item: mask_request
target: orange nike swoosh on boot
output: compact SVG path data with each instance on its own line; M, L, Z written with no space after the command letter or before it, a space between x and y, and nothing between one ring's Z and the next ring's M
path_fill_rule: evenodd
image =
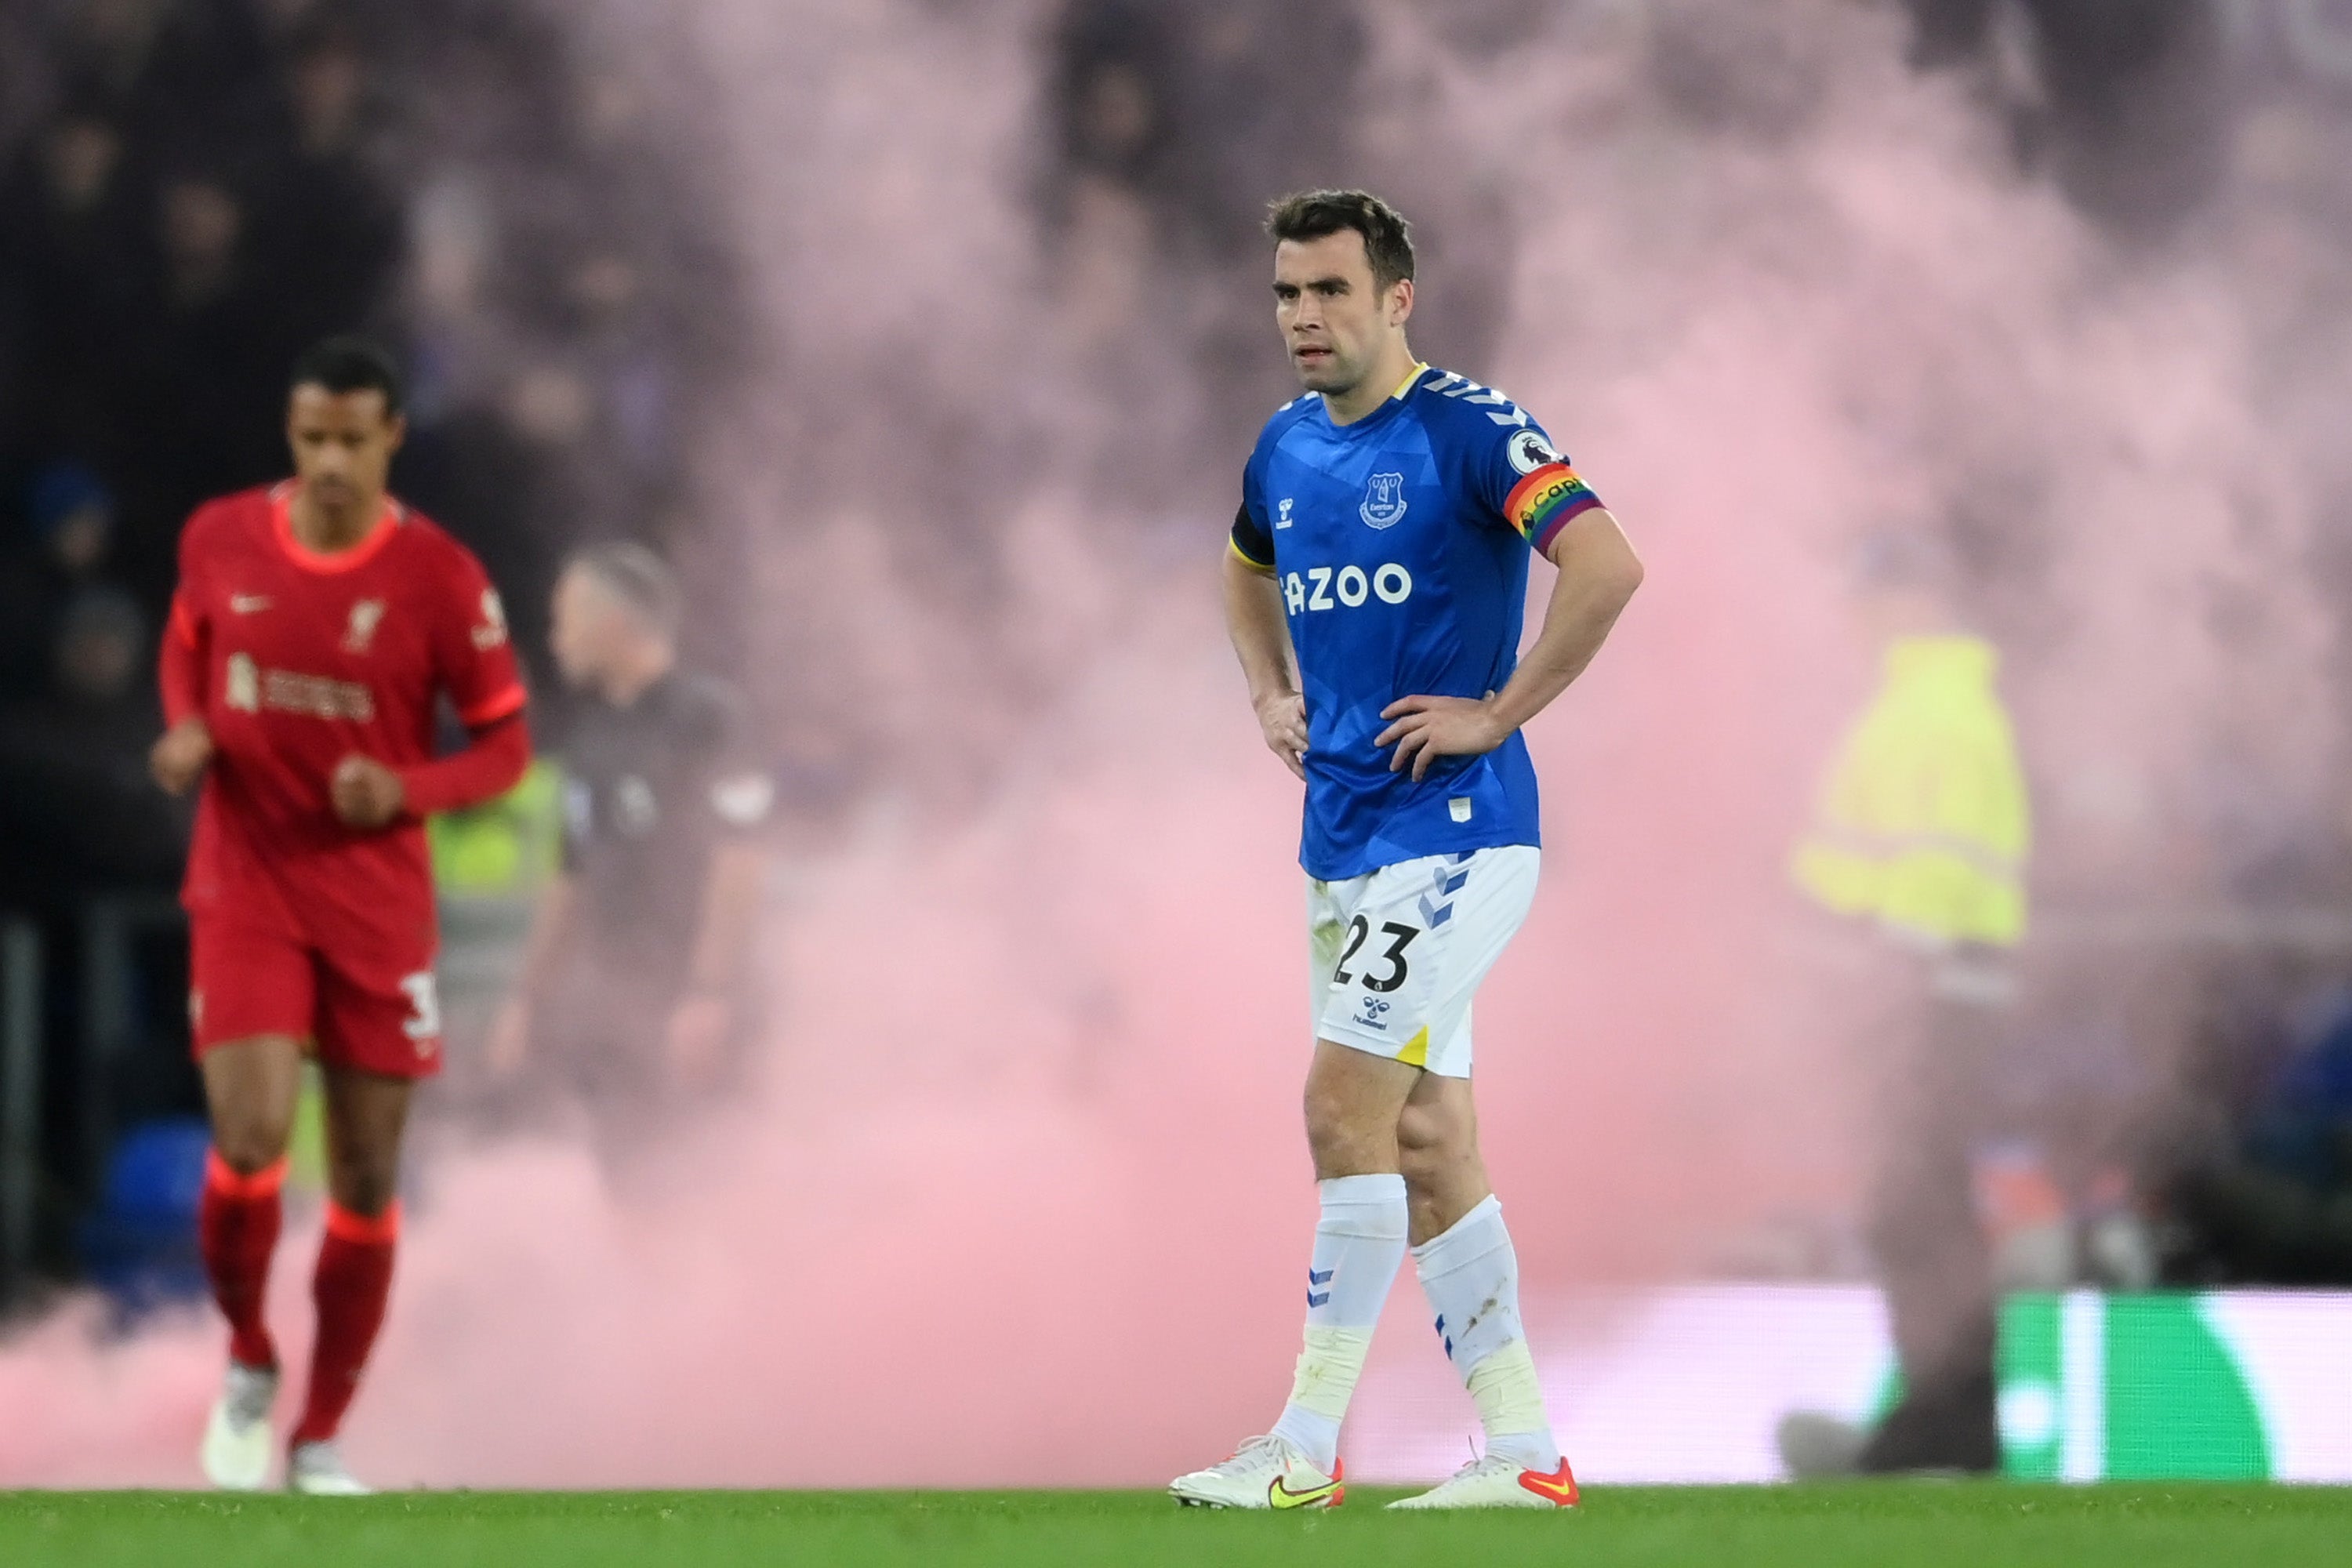
M1517 1481L1522 1488L1563 1508L1575 1506L1579 1500L1579 1490L1568 1462L1563 1458L1559 1469L1551 1475L1546 1475L1530 1470L1522 1470Z

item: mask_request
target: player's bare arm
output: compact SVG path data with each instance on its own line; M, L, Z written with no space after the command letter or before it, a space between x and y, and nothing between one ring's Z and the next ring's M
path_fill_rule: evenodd
M184 795L196 784L214 756L215 745L207 722L199 715L188 715L171 726L151 750L150 763L152 774L166 792L174 795Z
M179 796L196 787L217 749L205 710L205 662L198 635L176 589L173 615L159 645L156 684L165 720L165 731L150 751L151 774L167 793Z
M1642 563L1617 521L1605 508L1594 508L1571 520L1553 540L1549 554L1558 573L1541 632L1503 689L1482 700L1431 695L1405 696L1383 710L1381 717L1391 721L1374 743L1395 747L1390 771L1410 767L1418 781L1436 757L1480 754L1493 750L1545 709L1587 668L1644 576Z
M505 793L520 781L530 763L528 724L520 710L471 730L469 744L458 752L398 769L361 752L342 756L330 774L330 802L339 820L348 826L368 832L383 830L404 819L475 805Z
M1271 572L1256 567L1228 549L1223 561L1223 597L1230 637L1244 672L1251 700L1266 744L1296 775L1305 779L1303 759L1308 743L1304 700L1293 673L1291 647L1280 590Z

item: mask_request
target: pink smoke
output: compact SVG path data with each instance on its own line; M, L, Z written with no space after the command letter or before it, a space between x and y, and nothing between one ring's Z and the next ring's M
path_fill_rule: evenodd
M1104 377L1099 294L1049 298L1018 192L1029 145L1032 16L882 0L860 6L698 0L688 9L734 125L745 237L795 349L777 407L855 407L838 438L893 450L900 412L882 387L917 382L1054 438L1067 454L1013 509L983 658L921 570L896 554L887 499L777 531L761 565L772 668L815 703L859 707L913 768L840 842L793 866L765 951L782 1009L761 1089L623 1198L560 1142L453 1155L409 1230L389 1329L349 1435L354 1464L389 1485L1152 1484L1267 1423L1286 1386L1312 1194L1295 1107L1307 1043L1293 784L1260 748L1214 616L1221 512L1182 517L1180 555L1131 524L1154 504L1100 486L1087 460L1209 389ZM1675 1277L1775 1215L1850 1211L1857 1180L1856 1004L1812 958L1780 866L1824 751L1874 673L1844 613L1841 559L1861 531L1969 497L2040 563L2029 621L2047 631L2011 688L2045 742L2062 844L2147 846L2163 791L2212 732L2179 716L2229 713L2287 776L2311 775L2326 742L2282 717L2308 703L2315 617L2295 590L2270 589L2264 637L2226 648L2179 605L2218 569L2257 578L2299 548L2302 502L2248 403L2241 278L2192 266L2122 269L2048 191L2017 178L1958 88L1909 74L1893 17L1826 3L1770 18L1723 3L1580 13L1494 58L1457 58L1407 9L1381 13L1374 75L1391 131L1432 119L1515 196L1519 268L1502 362L1460 368L1508 389L1571 449L1644 551L1650 582L1602 658L1531 736L1547 792L1546 890L1477 1006L1486 1142L1531 1283ZM104 1347L68 1311L0 1350L0 1485L185 1484L222 1336L200 1319ZM1647 86L1646 61L1696 18L1803 85L1793 123L1753 135L1694 127ZM763 426L714 435L714 458L754 509L790 510L795 489ZM304 1323L309 1242L280 1254L276 1321ZM2252 494L2269 530L2249 555L2242 521ZM1141 263L1103 240L1098 275Z

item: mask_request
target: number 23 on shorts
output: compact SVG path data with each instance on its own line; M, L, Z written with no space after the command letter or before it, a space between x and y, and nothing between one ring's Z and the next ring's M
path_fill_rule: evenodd
M1360 975L1349 968L1373 931L1368 918L1360 912L1351 921L1344 948L1332 978L1333 984L1342 986L1360 982L1367 990L1385 995L1402 987L1410 974L1406 951L1422 931L1420 928L1402 922L1386 921L1380 926L1377 948L1384 942L1386 951L1369 957Z

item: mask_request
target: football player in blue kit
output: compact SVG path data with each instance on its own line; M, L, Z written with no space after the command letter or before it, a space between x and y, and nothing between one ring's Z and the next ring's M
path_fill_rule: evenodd
M1271 208L1277 324L1306 393L1268 421L1248 462L1223 573L1228 625L1267 744L1306 784L1303 838L1317 1037L1304 1102L1321 1205L1307 1276L1306 1339L1290 1397L1271 1431L1170 1488L1182 1503L1244 1508L1328 1508L1342 1500L1339 1430L1394 1276L1410 1248L1448 1356L1468 1387L1486 1430L1486 1451L1448 1481L1397 1508L1570 1507L1577 1487L1551 1432L1518 1315L1516 1255L1479 1155L1471 1090L1471 997L1529 910L1540 859L1536 779L1521 730L1585 669L1643 577L1643 567L1617 523L1539 426L1505 395L1414 360L1405 331L1414 305L1413 256L1406 223L1369 193L1321 191L1286 198ZM1558 569L1540 631L1523 658L1519 651L1530 552Z

